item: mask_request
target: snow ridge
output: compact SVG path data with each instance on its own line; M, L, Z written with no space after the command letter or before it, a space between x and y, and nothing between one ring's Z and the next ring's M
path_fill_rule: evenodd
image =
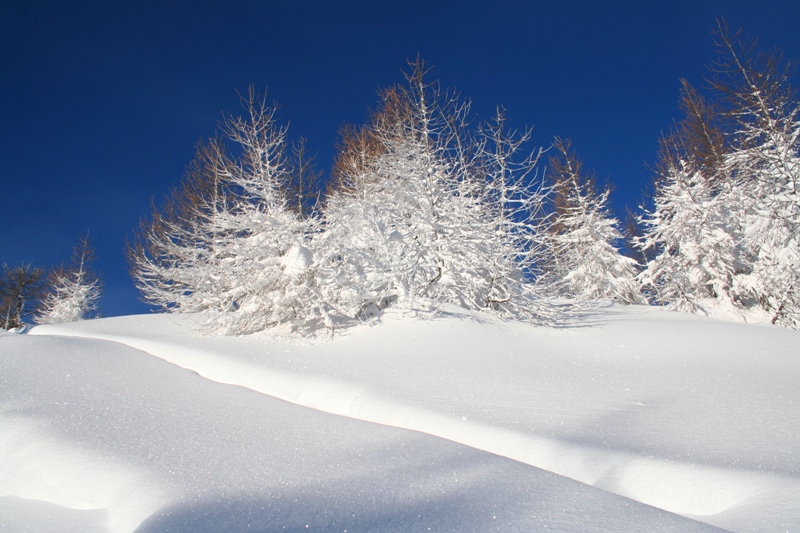
M453 416L387 399L366 389L334 379L315 377L247 363L210 350L187 346L180 343L149 338L81 331L68 327L49 326L35 329L30 334L78 336L113 341L145 352L219 383L239 386L292 403L328 413L389 426L422 432L527 464L672 512L728 528L738 506L779 500L794 493L795 508L800 509L800 479L783 475L670 461L542 437ZM731 511L721 520L717 515Z

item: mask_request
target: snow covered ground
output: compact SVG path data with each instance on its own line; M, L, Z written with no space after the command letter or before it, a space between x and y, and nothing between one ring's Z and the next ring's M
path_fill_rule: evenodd
M800 333L773 327L726 322L643 307L611 305L586 312L569 327L549 328L496 320L452 309L431 321L398 312L387 312L380 323L355 326L329 339L299 339L275 332L236 338L205 337L197 331L197 317L170 315L131 316L33 328L27 335L0 335L0 531L182 532L221 531L696 531L800 531Z

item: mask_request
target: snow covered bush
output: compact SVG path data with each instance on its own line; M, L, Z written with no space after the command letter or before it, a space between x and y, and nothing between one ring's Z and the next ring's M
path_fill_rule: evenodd
M549 265L561 294L574 298L585 299L611 298L625 304L640 304L647 303L639 291L639 285L635 278L637 274L636 261L621 254L616 245L623 237L618 228L619 222L610 214L608 205L610 188L598 192L594 177L586 175L569 141L557 138L553 146L558 154L550 159L554 192L554 215L549 236L552 250L552 257Z
M95 259L94 249L90 246L87 234L73 252L72 263L68 268L60 267L49 274L47 291L36 314L35 321L40 324L72 322L87 318L96 311L102 291L101 283L98 277L91 269L91 262Z

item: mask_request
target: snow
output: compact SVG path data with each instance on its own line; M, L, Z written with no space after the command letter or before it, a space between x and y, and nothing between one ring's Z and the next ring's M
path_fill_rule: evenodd
M714 531L795 531L800 529L800 355L800 332L773 327L725 322L646 307L609 305L582 312L568 328L538 327L447 307L432 321L391 309L378 319L339 332L332 338L301 338L277 332L227 338L202 336L201 315L132 316L33 327L27 335L0 335L0 528L9 531L298 531Z

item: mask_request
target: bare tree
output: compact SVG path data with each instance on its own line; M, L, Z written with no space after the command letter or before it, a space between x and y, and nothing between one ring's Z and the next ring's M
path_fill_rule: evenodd
M9 267L4 262L2 276L0 280L0 322L1 327L6 330L24 327L24 320L34 312L43 293L43 287L44 269L35 267L24 263L16 267Z

